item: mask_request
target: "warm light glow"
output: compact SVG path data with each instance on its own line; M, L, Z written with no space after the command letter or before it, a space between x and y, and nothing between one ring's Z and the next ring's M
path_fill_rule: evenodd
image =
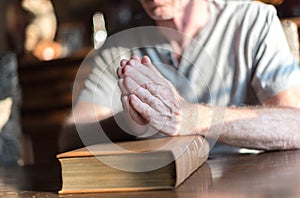
M21 4L24 9L32 14L32 19L26 28L25 43L25 49L29 51L34 51L37 46L40 42L47 41L54 41L55 36L57 27L57 22L56 17L53 6L51 0L22 0L22 4Z
M104 42L107 36L107 33L104 31L97 31L95 34L95 40L98 42Z
M34 49L34 53L33 53L38 59L47 61L59 58L62 54L62 48L60 43L47 41L43 41L43 42L38 43L37 47Z
M54 59L55 55L55 52L53 48L51 47L46 47L43 51L43 59L46 60L50 60Z

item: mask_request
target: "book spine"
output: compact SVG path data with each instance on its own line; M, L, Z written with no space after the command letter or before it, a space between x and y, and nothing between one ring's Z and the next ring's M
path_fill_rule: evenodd
M185 180L195 171L207 160L209 152L209 145L207 141L201 136L195 136L190 138L192 140L182 146L175 157L176 175L176 181L175 188L179 185Z

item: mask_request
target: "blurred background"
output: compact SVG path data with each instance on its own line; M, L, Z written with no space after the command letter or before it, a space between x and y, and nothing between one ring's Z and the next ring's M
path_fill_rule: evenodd
M57 142L60 129L64 120L70 111L72 102L72 88L76 73L82 61L90 50L101 46L106 37L128 28L145 25L152 25L153 23L145 14L138 0L112 0L108 1L98 0L0 0L0 51L3 57L11 57L1 60L1 68L7 67L12 68L7 62L15 64L15 71L14 75L18 77L17 83L8 96L0 98L0 118L4 116L5 105L11 108L8 98L12 98L12 104L16 104L20 115L10 116L20 128L12 129L6 127L0 128L0 163L5 161L10 155L15 155L15 158L11 158L9 163L13 163L14 159L19 165L43 163L54 158L58 151L58 146ZM264 0L265 3L270 3L276 6L280 19L287 22L283 23L287 28L287 34L292 36L290 42L296 57L299 58L299 43L298 39L300 22L300 0ZM6 135L11 139L17 139L8 145ZM83 80L89 71L87 67L85 74L79 78ZM17 97L13 94L17 92L21 92Z
M63 122L70 110L72 103L72 86L78 69L82 61L91 49L100 47L107 36L128 28L143 25L151 25L152 23L143 11L138 1L134 0L112 0L108 1L100 0L63 0L0 0L0 26L5 27L0 30L0 51L4 54L14 54L14 59L19 80L19 85L22 98L19 102L19 118L11 118L20 123L21 132L12 132L4 127L0 135L0 139L6 139L0 142L0 163L14 163L17 158L21 158L16 163L25 164L42 163L55 157L58 151L57 139ZM4 117L4 108L0 107L0 116ZM0 101L8 102L3 96ZM8 139L12 139L12 143L8 143ZM9 156L16 156L10 160ZM90 69L85 72L86 76ZM81 79L85 78L84 73ZM0 67L4 67L4 62Z

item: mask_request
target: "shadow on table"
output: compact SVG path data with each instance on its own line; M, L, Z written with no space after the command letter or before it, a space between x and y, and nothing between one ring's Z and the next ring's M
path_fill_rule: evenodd
M61 168L59 162L56 160L49 163L29 166L17 167L18 166L10 167L0 167L0 197L3 196L7 197L13 195L19 198L28 197L46 197L50 198L55 197L121 197L125 198L128 197L162 197L166 198L171 197L187 197L185 196L193 197L193 195L200 194L207 191L212 182L212 178L209 165L206 163L195 172L192 176L176 189L172 190L138 191L140 192L120 192L108 193L84 194L58 195L58 192L61 188L62 183L61 176Z
M43 164L27 166L0 166L0 196L9 197L13 196L22 197L29 197L36 196L36 194L45 193L56 195L58 191L61 187L61 176L60 174L61 170L59 162L57 160L53 160L53 161Z

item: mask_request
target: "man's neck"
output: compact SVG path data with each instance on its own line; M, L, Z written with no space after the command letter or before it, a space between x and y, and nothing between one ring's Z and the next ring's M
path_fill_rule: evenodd
M208 21L210 16L209 8L207 0L191 0L190 2L183 11L182 13L178 13L174 18L170 20L166 20L156 21L156 23L158 26L170 28L177 30L183 33L184 34L180 41L176 41L180 47L181 48L183 49L186 45L184 35L191 38L195 36L199 31L200 30L204 28ZM170 41L175 40L169 35L165 35Z

